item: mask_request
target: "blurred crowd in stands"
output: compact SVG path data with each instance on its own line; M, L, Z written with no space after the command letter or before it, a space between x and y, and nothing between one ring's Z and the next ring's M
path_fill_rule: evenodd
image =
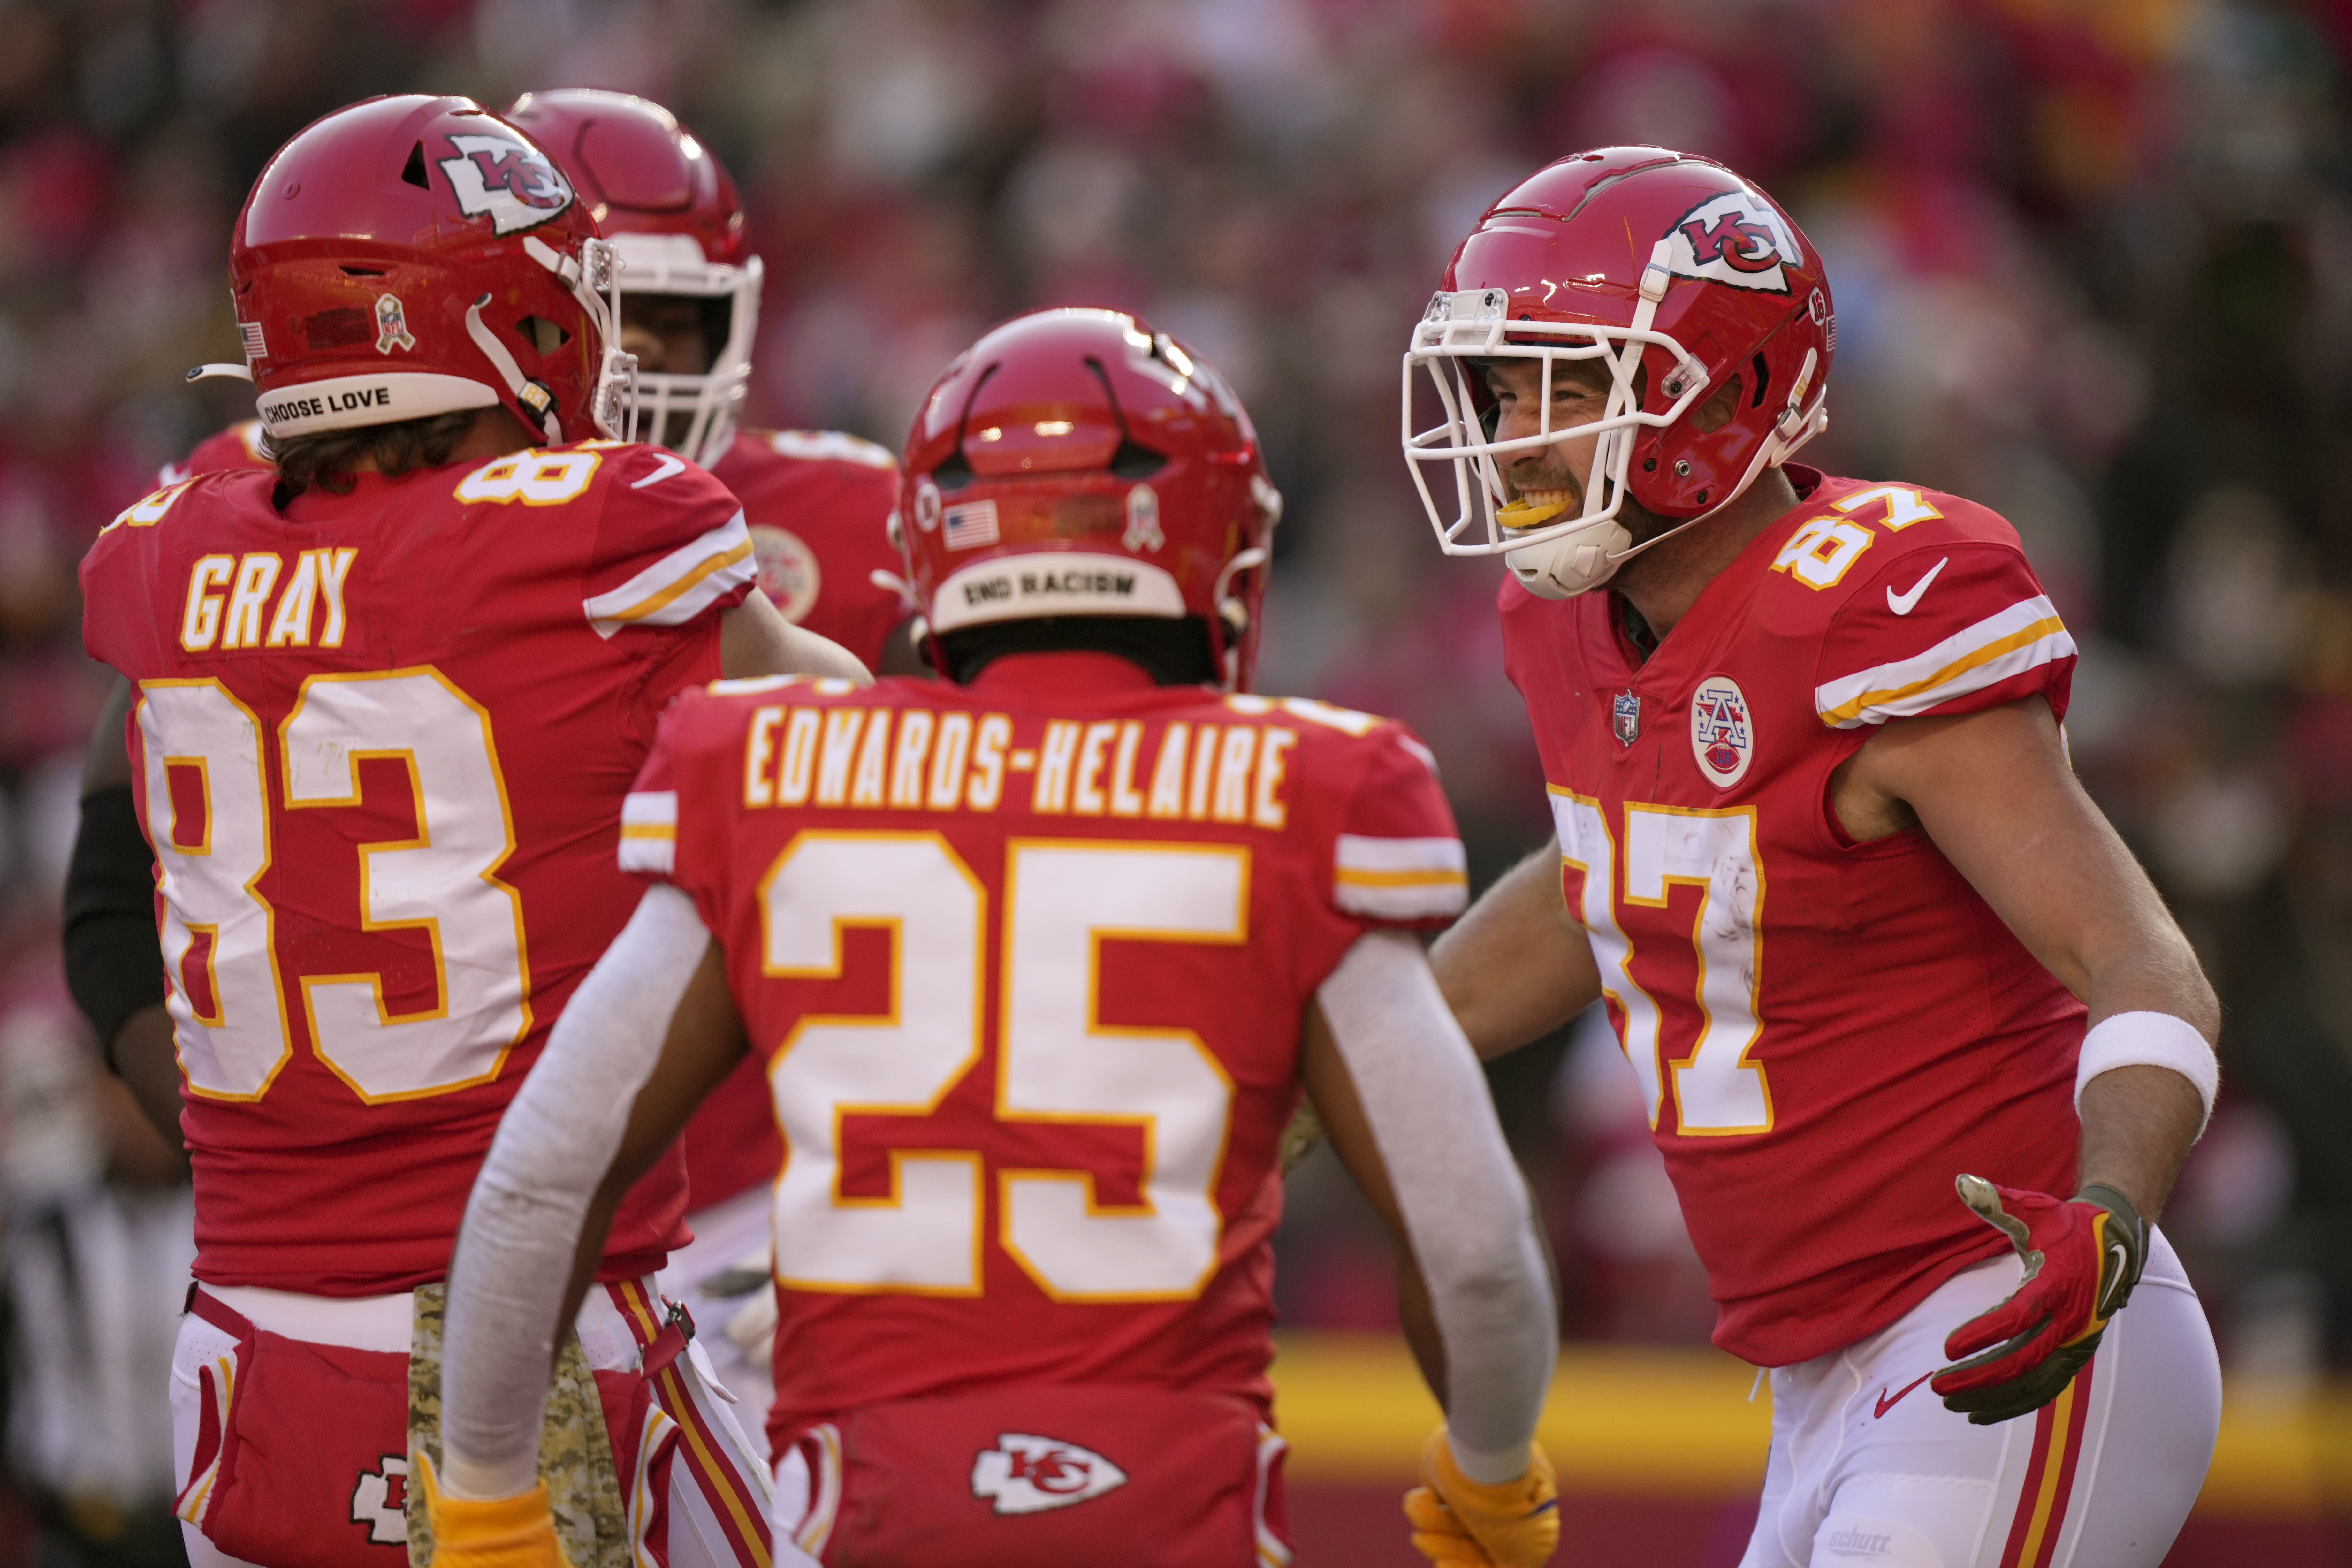
M2295 1383L2352 1361L2352 154L2344 87L2352 5L2334 0L0 0L0 1194L13 1292L10 1463L55 1528L90 1541L169 1468L135 1414L163 1373L103 1352L131 1302L175 1301L187 1248L170 1152L142 1142L64 998L54 932L83 749L105 680L81 653L75 564L97 530L205 434L251 411L234 384L184 384L187 365L236 357L224 271L229 220L268 152L317 113L379 91L449 90L499 106L528 89L590 84L640 91L674 108L735 172L768 269L751 422L850 430L892 446L943 362L998 317L1046 301L1136 308L1218 363L1251 406L1286 499L1260 684L1405 716L1436 751L1482 881L1545 839L1549 826L1524 712L1500 673L1491 565L1440 558L1397 456L1399 356L1453 246L1489 201L1541 162L1588 144L1650 142L1721 157L1780 196L1826 256L1841 320L1830 427L1807 461L1966 493L2011 519L2083 649L2069 730L2076 766L2174 902L2225 1000L2225 1097L2168 1217L2237 1373ZM1711 1310L1615 1043L1591 1018L1493 1074L1559 1253L1570 1333L1703 1342ZM1281 1299L1294 1326L1391 1325L1381 1242L1326 1157L1293 1178Z

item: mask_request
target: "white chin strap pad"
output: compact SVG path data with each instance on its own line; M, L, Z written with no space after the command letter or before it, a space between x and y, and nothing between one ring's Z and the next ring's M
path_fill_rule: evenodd
M1630 533L1612 517L1538 543L1506 552L1505 561L1519 583L1536 595L1549 599L1566 599L1601 586L1612 577L1632 541Z

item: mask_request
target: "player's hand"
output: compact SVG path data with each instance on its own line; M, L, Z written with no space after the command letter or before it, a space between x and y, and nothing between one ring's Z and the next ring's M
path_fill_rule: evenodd
M527 1493L493 1500L470 1500L446 1496L440 1490L430 1458L419 1454L415 1467L432 1527L435 1568L571 1568L557 1539L546 1483L538 1480Z
M1963 1173L1956 1182L1961 1198L1981 1218L2008 1235L2024 1264L2024 1276L2016 1290L1997 1306L1962 1324L1945 1340L1945 1353L1956 1361L1929 1384L1949 1408L1978 1425L1991 1425L2031 1413L2055 1398L2093 1357L2109 1318L2125 1304L2139 1277L2147 1251L2147 1227L2124 1195L2103 1184L2087 1186L2074 1200L2004 1187Z
M1444 1428L1441 1426L1425 1447L1422 1461L1423 1486L1407 1492L1403 1507L1412 1529L1412 1545L1433 1563L1468 1568L1538 1568L1553 1555L1560 1537L1555 1470L1538 1445L1530 1444L1528 1469L1517 1479L1492 1485L1478 1483L1463 1475L1454 1462Z
M1324 1130L1313 1104L1302 1095L1294 1117L1285 1129L1279 1143L1279 1172L1286 1176L1310 1154L1324 1138Z

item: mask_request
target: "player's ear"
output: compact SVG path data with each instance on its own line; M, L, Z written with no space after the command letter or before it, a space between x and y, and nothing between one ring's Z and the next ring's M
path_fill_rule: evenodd
M1700 434L1709 434L1725 425L1738 408L1743 383L1741 376L1734 375L1691 415L1692 427Z

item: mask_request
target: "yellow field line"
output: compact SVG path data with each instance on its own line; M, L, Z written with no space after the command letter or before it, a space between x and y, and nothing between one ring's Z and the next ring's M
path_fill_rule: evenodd
M1748 1403L1755 1370L1715 1350L1565 1344L1539 1434L1566 1489L1653 1497L1728 1498L1753 1493L1760 1483L1771 1418L1769 1386ZM1409 1481L1423 1441L1440 1417L1400 1339L1380 1334L1293 1333L1277 1337L1276 1425L1291 1445L1286 1472L1297 1483L1365 1484ZM2266 1518L2352 1517L2352 1387L2287 1391L2233 1381L2226 1391L2221 1441L2198 1507L2200 1513Z

